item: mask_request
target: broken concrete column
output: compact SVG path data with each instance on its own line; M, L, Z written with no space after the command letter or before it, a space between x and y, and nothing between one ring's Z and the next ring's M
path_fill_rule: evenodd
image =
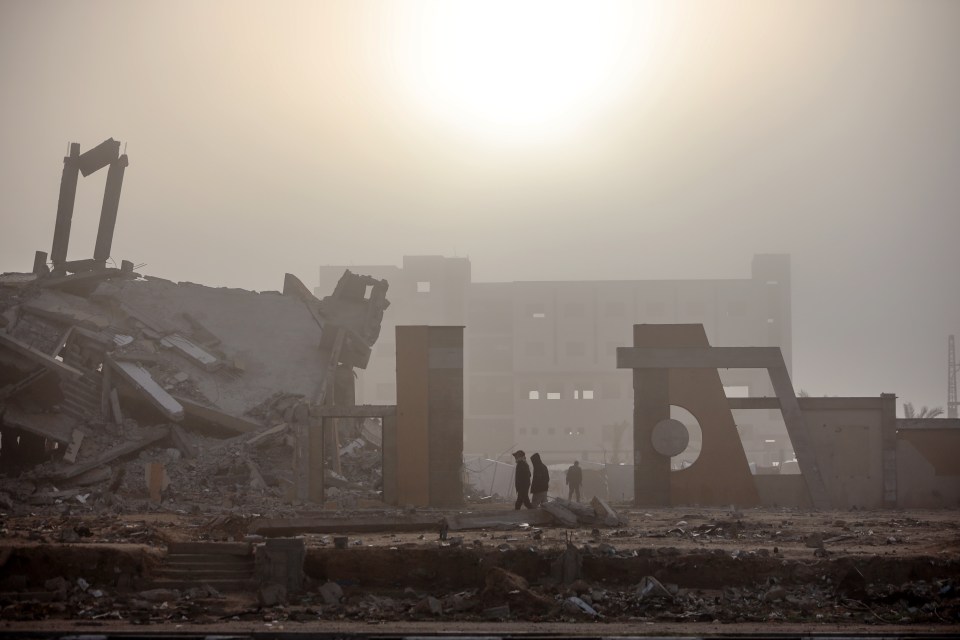
M128 156L124 154L110 164L105 187L104 196L94 252L94 260L103 264L110 256L118 209L121 190L125 169L128 165Z
M415 326L398 326L396 330L397 356L397 393L396 458L397 490L399 504L411 504L421 506L455 506L464 503L461 474L463 443L463 327Z
M64 158L64 164L61 181L53 243L50 258L53 263L55 272L62 272L62 266L66 261L80 166L80 143L71 143L69 155Z
M154 462L148 462L145 466L145 475L150 501L154 503L160 503L162 498L162 492L169 486L169 478L162 463Z

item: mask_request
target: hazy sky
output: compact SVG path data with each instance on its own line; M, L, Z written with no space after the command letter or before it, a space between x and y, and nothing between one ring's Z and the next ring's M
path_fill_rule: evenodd
M475 280L698 278L747 278L753 253L788 252L793 256L794 383L816 395L874 395L889 391L917 404L946 406L946 336L960 333L960 1L801 1L628 3L412 2L0 2L0 271L29 271L35 250L50 250L62 162L71 140L88 148L111 136L125 143L129 156L112 256L142 264L141 272L178 280L256 289L279 289L288 270L312 286L319 264L399 264L404 253L470 256ZM106 171L81 179L69 258L91 256Z

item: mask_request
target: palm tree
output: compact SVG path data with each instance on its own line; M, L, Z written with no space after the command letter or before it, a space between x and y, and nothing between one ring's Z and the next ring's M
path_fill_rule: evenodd
M943 414L943 410L942 407L929 408L924 405L918 413L910 402L906 402L903 406L905 418L908 419L914 419L935 418Z

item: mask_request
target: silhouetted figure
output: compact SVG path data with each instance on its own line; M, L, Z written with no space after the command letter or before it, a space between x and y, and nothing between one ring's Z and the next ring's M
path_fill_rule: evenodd
M523 504L528 508L532 508L529 496L529 492L531 479L531 474L529 466L526 461L524 451L520 450L513 453L516 461L515 484L517 494L517 498L515 504L515 509L519 510Z
M568 468L566 472L566 483L569 487L568 494L568 501L572 499L575 492L577 502L581 502L581 493L580 489L582 482L582 469L579 465L579 461L574 461L573 465Z
M531 486L532 500L531 500L533 507L538 507L546 502L549 485L549 472L546 466L541 460L539 453L534 453L531 457L531 462L533 466L533 477Z

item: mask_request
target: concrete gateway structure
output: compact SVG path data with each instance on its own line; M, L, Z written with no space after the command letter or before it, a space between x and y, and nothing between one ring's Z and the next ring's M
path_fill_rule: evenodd
M383 337L375 346L367 369L358 374L357 403L391 404L396 402L396 344L390 340L395 325L464 325L464 453L505 461L513 447L540 452L547 464L579 459L595 463L631 463L633 446L631 424L633 409L631 373L616 368L616 348L631 345L633 324L703 324L710 345L730 347L779 346L789 373L792 358L790 260L788 255L754 255L748 278L732 279L473 282L469 259L437 256L405 256L401 266L366 265L349 268L390 282L391 306L383 313ZM737 427L749 462L755 468L794 458L779 410L736 412ZM732 369L719 372L728 396L769 396L774 394L765 370ZM699 426L689 413L677 408L673 416L686 423L693 437L686 453L673 461L679 466L691 463L699 453ZM345 266L321 266L317 292L329 291L343 272Z

